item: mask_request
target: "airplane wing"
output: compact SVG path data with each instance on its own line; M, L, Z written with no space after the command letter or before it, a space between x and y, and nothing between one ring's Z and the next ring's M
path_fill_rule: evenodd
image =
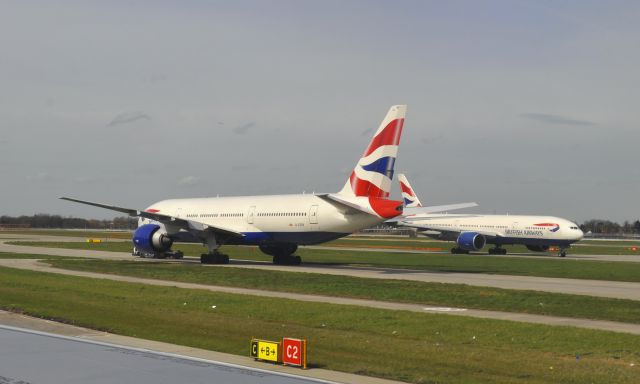
M474 202L468 202L466 203L460 203L454 204L433 206L423 207L404 207L404 215L415 214L424 214L437 213L475 207L479 205Z
M424 222L426 220L423 218L418 218L423 222L412 222L412 220L408 220L406 221L402 219L398 220L398 225L408 227L415 228L423 231L432 232L432 234L439 233L459 234L463 232L472 232L480 234L488 238L495 238L504 237L504 235L499 232L494 231L480 230L473 229L473 230L456 231L439 229L440 228L435 228Z
M82 204L94 206L123 213L128 214L129 216L146 218L160 222L164 224L168 224L179 227L191 232L198 232L209 231L223 235L235 237L244 237L242 233L232 229L215 226L192 220L189 220L167 215L139 210L110 205L64 197L60 197L60 199Z

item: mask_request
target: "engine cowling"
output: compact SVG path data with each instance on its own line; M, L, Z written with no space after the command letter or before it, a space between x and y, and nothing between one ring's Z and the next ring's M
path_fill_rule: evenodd
M458 247L464 250L469 251L478 251L482 249L486 244L486 238L481 234L474 232L462 232L458 237L456 241Z
M526 248L531 251L536 252L544 252L548 251L550 247L547 245L526 245Z
M133 235L133 243L136 248L141 251L150 253L165 252L171 249L173 241L159 225L155 224L145 224L137 228Z

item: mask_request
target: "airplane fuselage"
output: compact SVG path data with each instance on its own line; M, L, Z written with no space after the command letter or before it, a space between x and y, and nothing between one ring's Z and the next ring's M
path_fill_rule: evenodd
M576 224L566 219L549 216L503 215L425 215L423 220L413 220L404 224L427 229L426 235L446 240L456 240L459 233L468 232L474 232L485 235L487 243L498 245L507 245L516 244L566 247L573 243L582 239L583 233Z
M250 196L179 199L165 200L152 204L146 211L199 222L214 227L222 227L242 233L243 237L228 237L223 244L235 244L256 245L272 243L293 243L301 245L317 244L345 236L355 231L380 223L380 218L337 204L312 194L293 195ZM179 230L166 223L166 228L169 234L178 239L191 240L189 232ZM141 218L141 224L156 223L152 220Z

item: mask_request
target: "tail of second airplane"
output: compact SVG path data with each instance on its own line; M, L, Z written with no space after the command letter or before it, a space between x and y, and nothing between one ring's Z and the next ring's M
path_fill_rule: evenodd
M404 174L398 174L398 178L400 185L401 191L403 198L405 207L408 208L422 207L421 203L410 184L408 180Z
M385 199L389 197L394 171L394 166L397 154L407 108L406 105L397 105L391 107L382 122L361 158L356 165L345 185L339 194L349 196L368 197Z

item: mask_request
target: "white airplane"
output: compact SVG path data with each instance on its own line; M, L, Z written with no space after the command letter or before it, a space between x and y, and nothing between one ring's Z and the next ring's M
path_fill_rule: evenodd
M264 254L272 255L274 264L301 264L300 256L292 256L298 246L322 243L348 235L358 230L376 225L401 214L403 206L401 201L388 199L406 111L406 104L391 107L341 191L336 193L202 198L175 199L156 202L144 210L131 209L65 197L61 199L117 211L139 218L139 225L133 235L134 255L150 255L154 257L181 256L180 252L172 253L171 248L175 241L196 241L207 245L209 253L201 255L201 263L228 263L229 258L217 250L224 244L257 245Z
M487 243L495 245L487 253L506 255L506 249L502 248L503 245L523 244L530 250L537 252L545 252L552 246L558 247L560 257L566 257L566 249L573 243L583 239L583 234L578 225L568 220L556 217L546 216L450 214L407 214L408 209L405 209L405 215L394 220L401 226L417 228L426 236L441 240L455 241L457 245L451 249L451 253L469 253L469 251L480 251ZM400 173L398 176L406 208L420 206L420 202L405 176Z

